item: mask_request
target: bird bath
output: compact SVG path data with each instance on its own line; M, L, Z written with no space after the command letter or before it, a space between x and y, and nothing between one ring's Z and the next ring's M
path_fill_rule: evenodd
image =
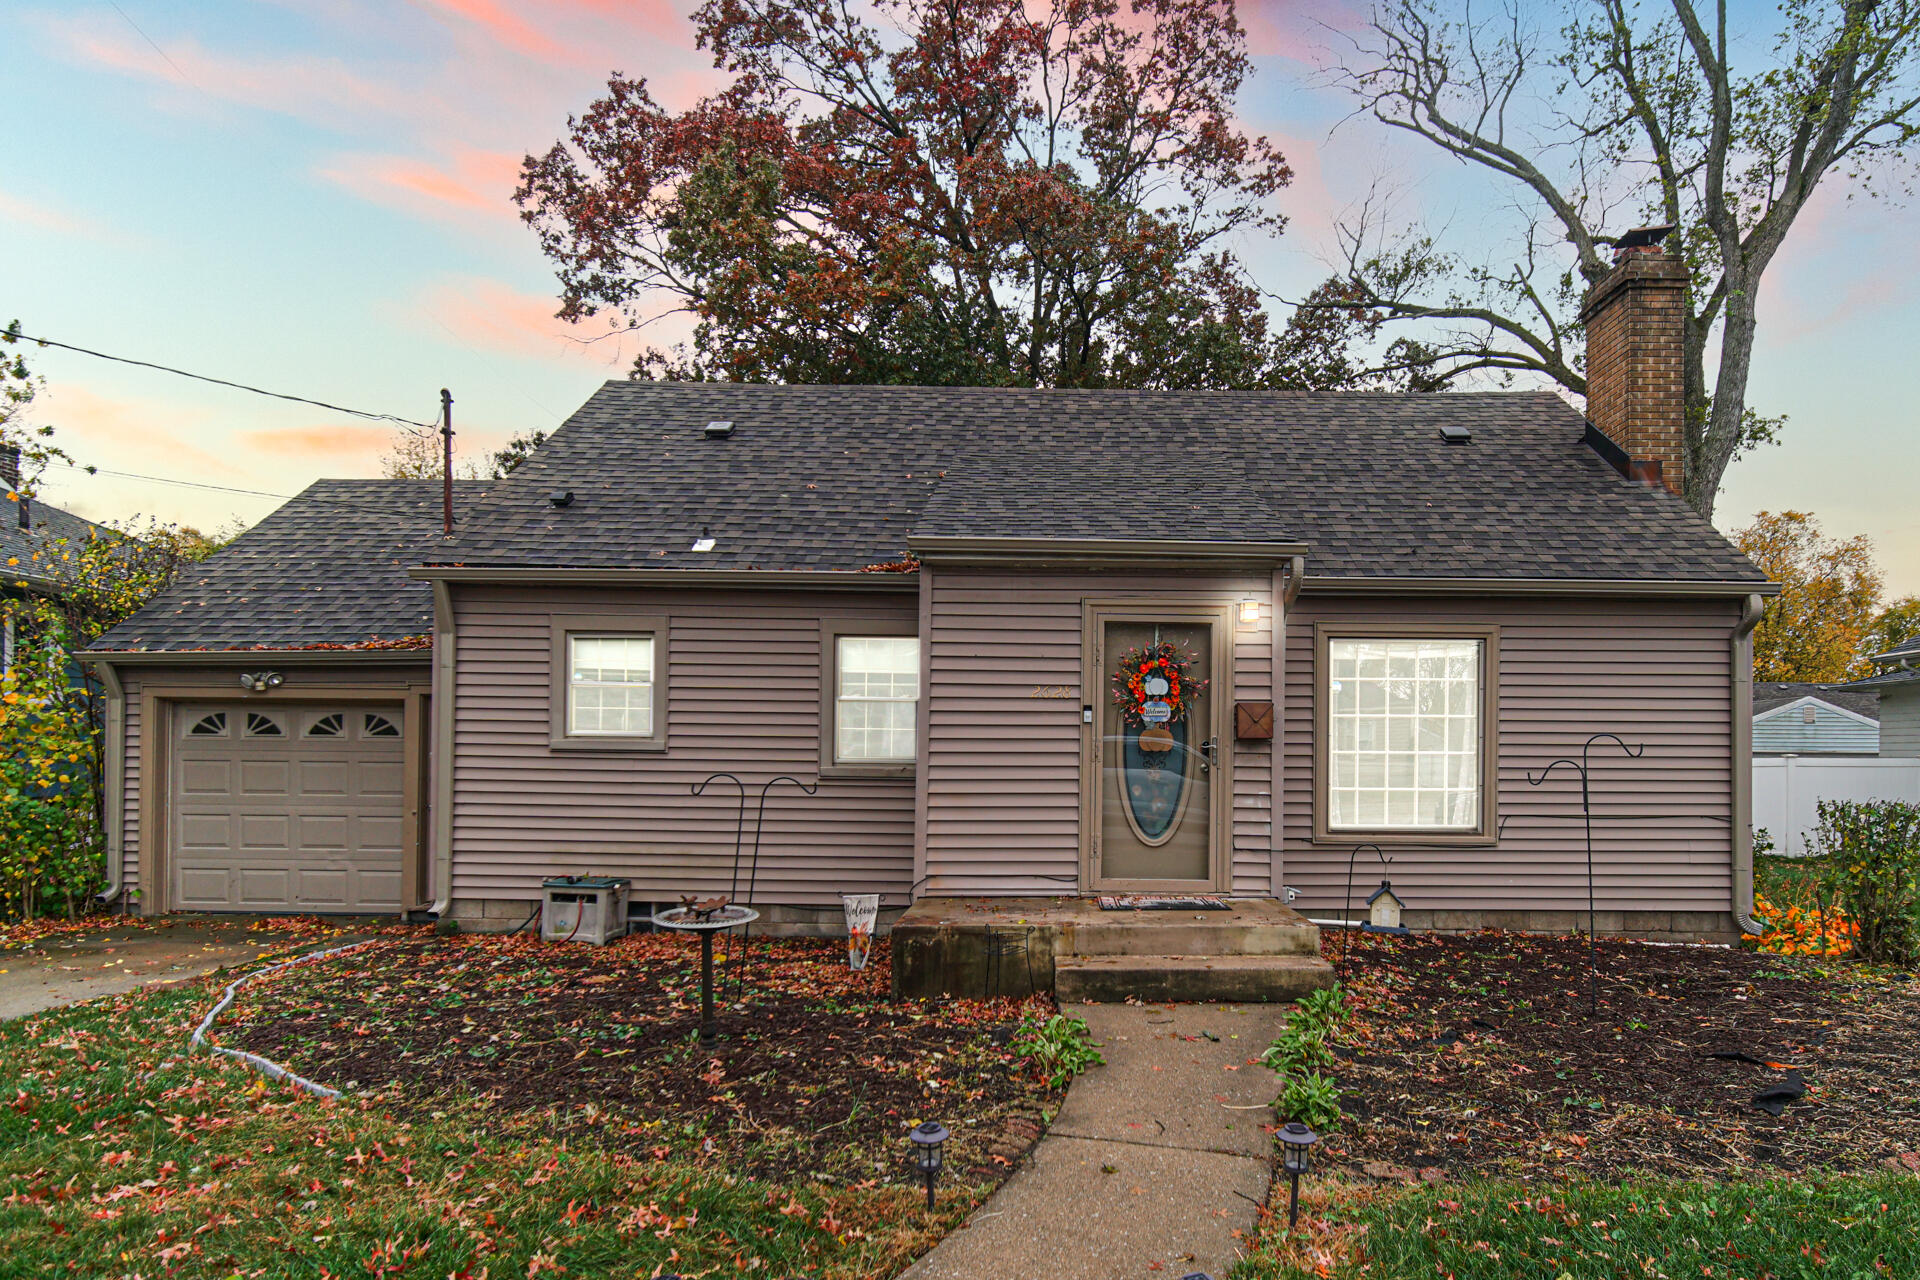
M713 1011L713 940L716 932L750 923L759 918L757 911L742 906L727 905L708 912L701 912L685 907L677 907L652 915L651 920L656 927L683 932L697 932L701 939L701 1010L700 1039L703 1044L711 1044L716 1038Z

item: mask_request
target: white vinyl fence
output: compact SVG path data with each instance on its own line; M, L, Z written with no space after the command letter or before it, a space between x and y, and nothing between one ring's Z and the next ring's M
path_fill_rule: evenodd
M1864 759L1837 757L1788 757L1756 757L1753 761L1753 826L1771 834L1776 853L1798 856L1808 853L1807 837L1818 825L1817 805L1820 800L1893 800L1920 802L1920 759Z

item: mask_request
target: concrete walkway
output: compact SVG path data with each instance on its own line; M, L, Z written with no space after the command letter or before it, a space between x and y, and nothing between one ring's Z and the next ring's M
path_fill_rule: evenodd
M902 1275L901 1280L1118 1280L1125 1277L1173 1279L1198 1270L1221 1278L1243 1250L1235 1231L1250 1233L1271 1180L1270 1102L1276 1091L1275 1077L1257 1061L1283 1022L1289 1005L1074 1005L1067 1012L1086 1019L1107 1061L1076 1081L1051 1129L1021 1168L970 1220Z
M100 997L190 980L221 968L247 963L284 946L289 935L268 931L250 931L247 917L177 917L146 927L106 926L50 935L16 948L0 949L0 1021Z

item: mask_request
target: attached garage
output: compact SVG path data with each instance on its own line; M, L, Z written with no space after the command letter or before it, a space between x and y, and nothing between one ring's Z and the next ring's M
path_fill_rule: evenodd
M396 914L431 908L428 721L433 679L434 592L408 570L443 548L443 486L436 480L327 480L317 482L208 560L184 568L177 582L83 653L105 688L108 809L106 902L147 915L179 911L287 913ZM457 510L479 497L485 485L455 482Z
M402 910L405 851L405 719L401 705L275 703L182 703L173 707L169 804L169 904L173 909L202 911L394 913Z

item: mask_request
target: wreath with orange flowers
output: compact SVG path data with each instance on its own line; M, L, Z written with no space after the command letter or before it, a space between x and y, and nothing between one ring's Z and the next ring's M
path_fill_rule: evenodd
M1184 721L1191 701L1204 694L1208 682L1191 676L1190 669L1198 659L1198 654L1182 651L1175 643L1164 641L1141 646L1125 652L1113 677L1112 695L1126 725L1137 728L1148 724L1143 712L1146 702L1163 701L1169 704L1170 714L1166 724L1170 725ZM1167 688L1165 693L1149 693L1147 686L1155 677L1166 679Z

